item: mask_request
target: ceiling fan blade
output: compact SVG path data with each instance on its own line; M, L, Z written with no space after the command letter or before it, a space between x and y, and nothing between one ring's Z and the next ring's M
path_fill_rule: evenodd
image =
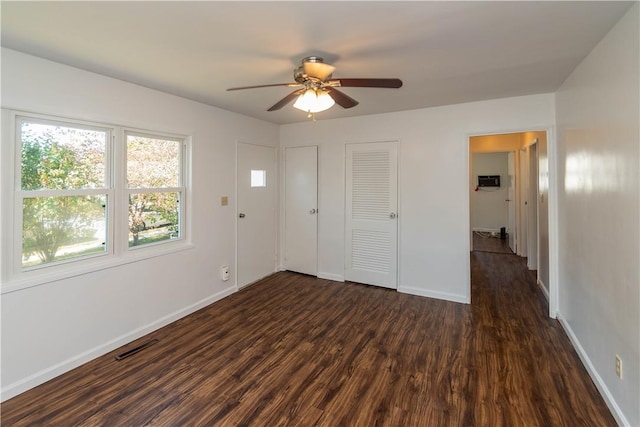
M331 86L346 87L363 87L386 88L398 88L402 87L403 83L400 79L394 78L342 78L338 79L333 79L328 82Z
M322 81L326 80L332 74L336 67L320 62L303 62L303 69L305 74L310 77L316 78Z
M298 87L302 85L298 83L281 83L279 84L270 84L262 85L248 86L240 87L228 88L227 91L231 91L249 89L268 87L288 86L289 87Z
M359 102L340 91L332 87L326 87L327 92L336 103L342 107L346 109L354 107L359 104Z
M275 111L280 109L286 105L291 102L297 97L304 92L304 89L300 89L291 93L279 101L267 110L268 111Z

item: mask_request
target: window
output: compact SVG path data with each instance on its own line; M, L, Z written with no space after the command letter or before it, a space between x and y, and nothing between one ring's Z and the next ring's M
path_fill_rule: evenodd
M110 134L109 130L68 124L20 118L17 122L20 151L20 158L18 202L21 207L22 236L21 263L23 268L91 255L106 253L107 207L110 197L107 172L109 168L107 146Z
M266 187L266 170L251 170L251 186L252 188L259 187Z
M128 205L129 219L129 248L181 237L180 220L181 216L180 201L184 192L182 185L181 163L182 141L127 132L126 137L127 146L126 157Z
M14 227L16 258L12 264L18 269L17 274L45 267L98 257L127 257L129 250L136 250L136 258L143 254L139 249L183 240L185 211L185 164L186 138L124 129L113 126L90 124L41 116L15 115L17 151L16 160L15 204Z

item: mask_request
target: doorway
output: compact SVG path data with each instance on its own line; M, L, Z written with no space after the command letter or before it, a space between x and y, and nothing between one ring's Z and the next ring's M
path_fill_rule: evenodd
M470 194L471 218L471 229L473 233L472 248L476 251L507 253L513 253L514 242L512 230L515 216L514 203L514 181L513 156L511 152L479 152L471 154L471 171L473 190Z
M238 142L237 146L236 193L237 206L236 231L237 246L236 263L236 286L241 288L273 273L276 269L276 254L277 204L276 147L250 144Z
M504 187L507 215L507 240L512 252L527 259L527 267L531 270L537 270L537 281L548 299L549 296L549 233L548 186L541 184L548 181L547 131L530 131L517 133L474 136L469 138L470 188L471 249L475 250L473 238L474 232L482 227L477 223L479 205L474 198L479 172L474 164L480 156L507 156L505 179L499 180ZM483 172L489 174L488 170ZM495 203L499 202L496 198Z

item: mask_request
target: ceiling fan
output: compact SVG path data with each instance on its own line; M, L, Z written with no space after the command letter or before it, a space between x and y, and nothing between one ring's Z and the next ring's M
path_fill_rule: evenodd
M303 59L301 65L294 69L294 77L295 83L282 83L261 85L230 88L226 91L231 91L267 87L284 86L298 88L269 108L268 111L277 111L297 98L294 107L307 112L309 117L315 119L315 113L326 110L336 103L344 108L352 108L360 103L336 88L341 87L399 88L403 85L402 80L395 78L332 78L335 67L325 63L322 57L310 56Z

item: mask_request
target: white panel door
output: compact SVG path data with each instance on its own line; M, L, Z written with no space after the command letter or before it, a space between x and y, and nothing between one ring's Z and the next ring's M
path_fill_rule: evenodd
M345 234L345 280L391 288L397 288L397 173L397 142L384 143L346 144L346 211Z
M529 148L529 172L528 221L528 236L527 265L530 270L537 270L538 262L538 203L537 199L538 191L538 157L537 144L533 143Z
M243 287L273 273L276 267L276 241L277 219L276 214L277 204L276 153L275 147L238 143L237 148L237 234L236 283L238 287Z
M515 159L514 152L508 152L508 194L507 198L508 206L508 243L510 248L513 253L516 253L516 243L515 239L516 233L516 211L515 188Z
M285 149L285 258L284 263L285 269L311 275L317 275L317 219L318 215L317 200L317 145L307 147L293 147Z
M526 148L522 148L519 153L519 161L516 176L517 176L516 180L518 183L518 191L520 195L518 198L519 202L517 217L518 222L516 227L518 231L516 239L517 252L518 256L527 257L528 233L528 161Z

